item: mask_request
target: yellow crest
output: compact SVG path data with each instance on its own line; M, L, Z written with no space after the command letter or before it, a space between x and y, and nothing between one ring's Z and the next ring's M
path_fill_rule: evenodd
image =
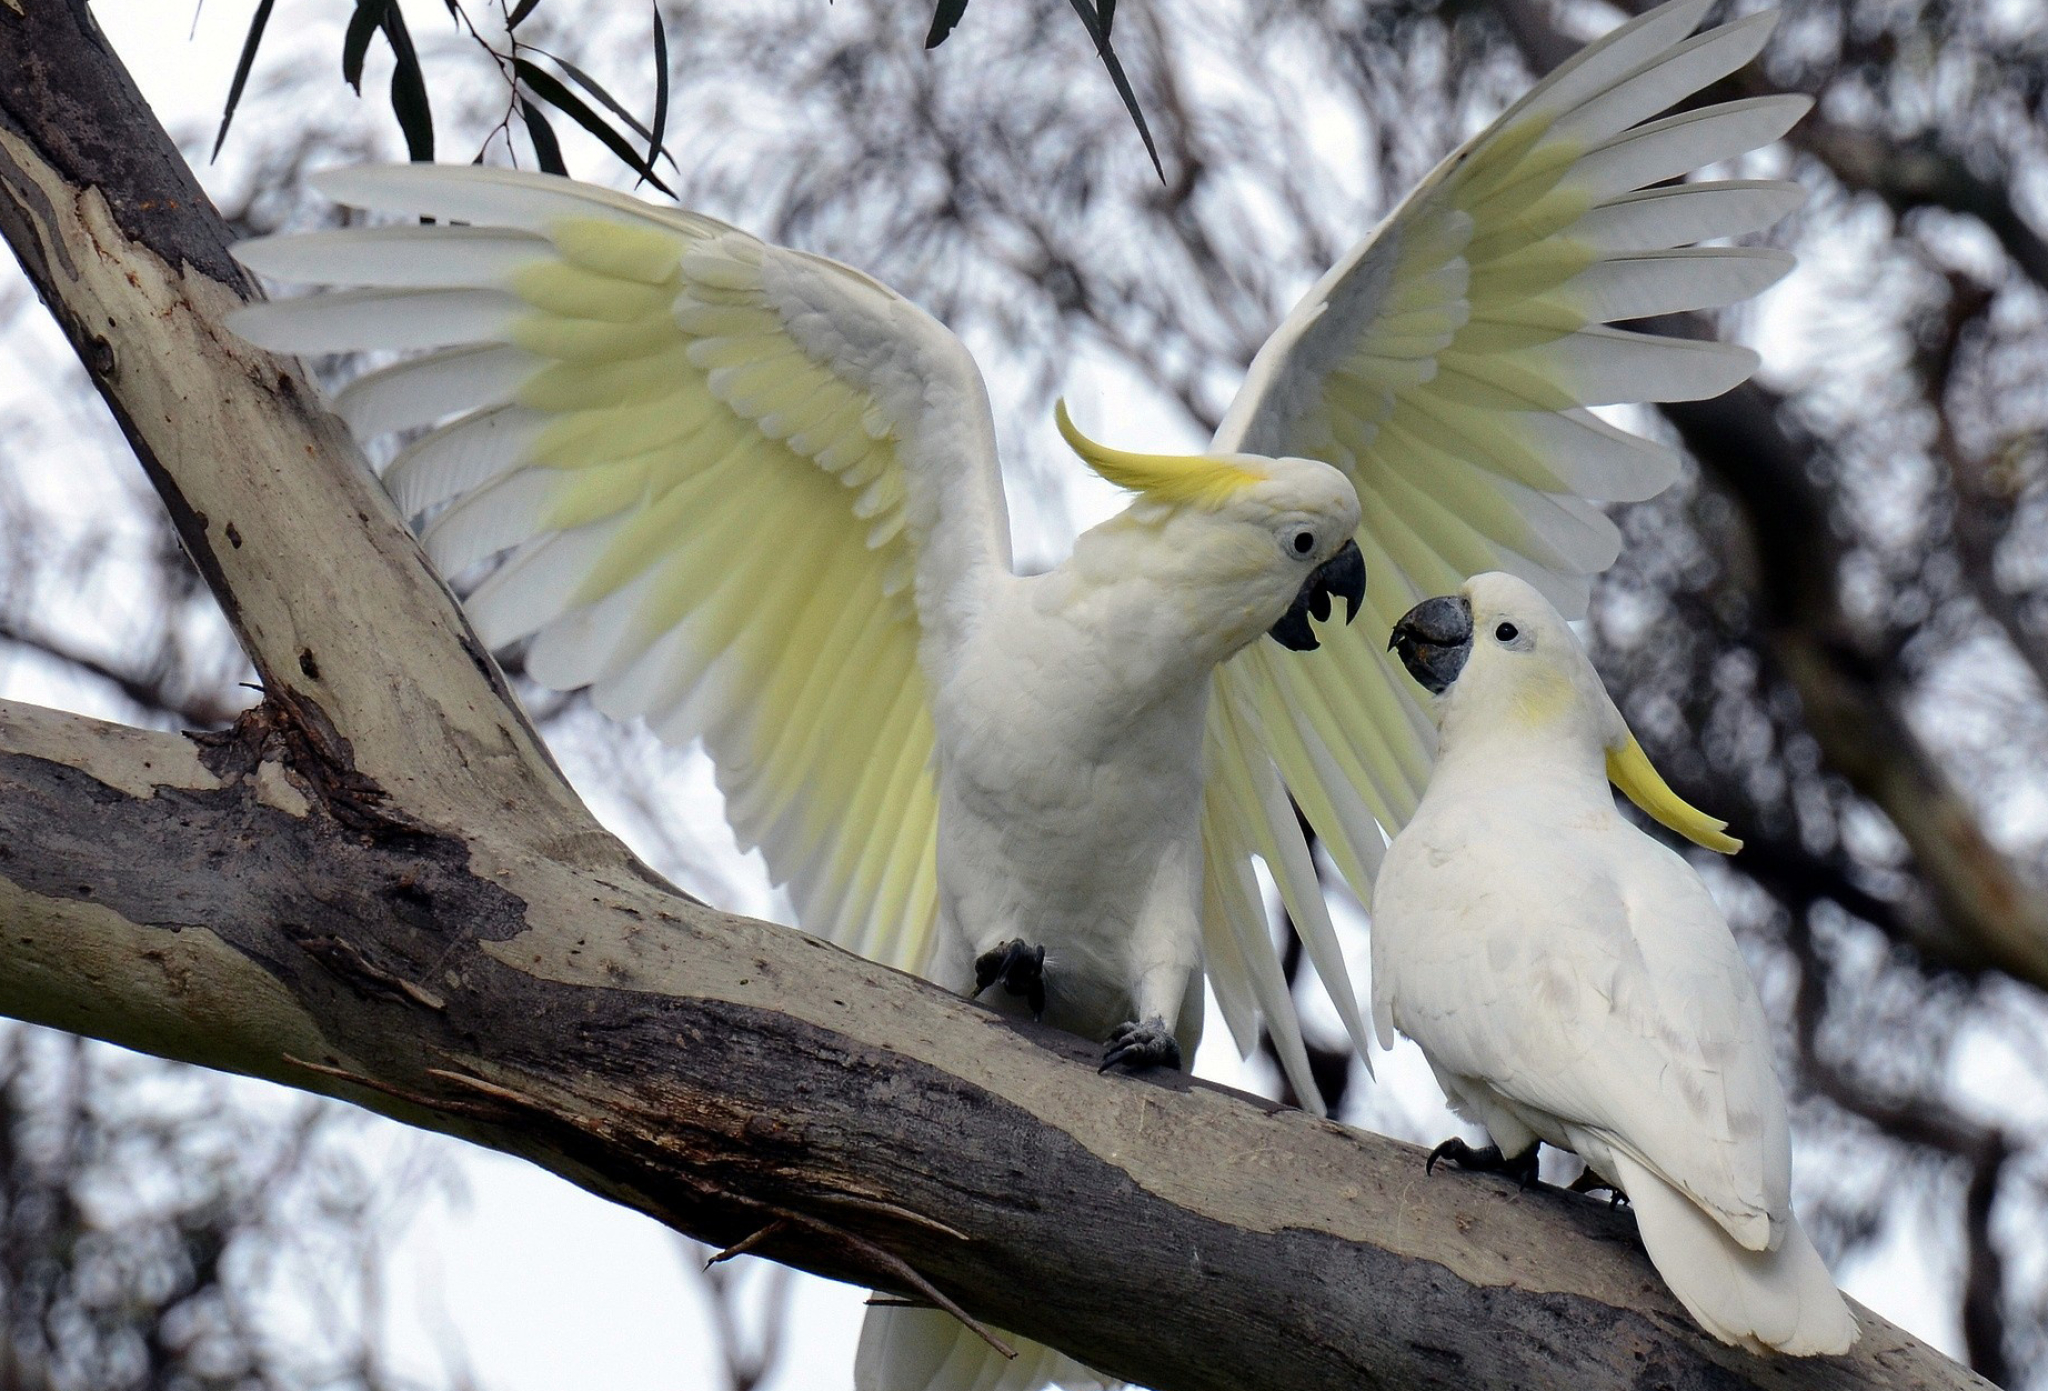
M1067 442L1090 468L1109 482L1156 502L1196 506L1213 511L1242 491L1266 479L1264 474L1237 464L1203 455L1186 456L1141 454L1112 449L1088 439L1073 425L1062 398L1055 406L1056 425Z
M1668 828L1703 847L1724 854L1732 854L1741 849L1742 842L1725 834L1726 823L1708 815L1683 801L1658 774L1632 733L1621 747L1607 750L1606 762L1609 779L1641 810Z

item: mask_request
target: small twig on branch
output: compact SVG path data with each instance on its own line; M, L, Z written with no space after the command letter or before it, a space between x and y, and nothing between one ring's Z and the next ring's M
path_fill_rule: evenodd
M790 1224L787 1218L778 1218L750 1235L708 1257L703 1267L707 1269L745 1254L774 1236L788 1229Z
M298 1068L345 1082L427 1110L460 1115L495 1124L506 1122L510 1118L503 1108L445 1098L429 1096L335 1066L312 1062L287 1053L282 1055L285 1062Z
M905 1260L875 1243L836 1225L795 1212L780 1212L780 1217L827 1239L839 1241L914 1289L933 1305L952 1315L1004 1358L1015 1360L1017 1351L940 1290Z

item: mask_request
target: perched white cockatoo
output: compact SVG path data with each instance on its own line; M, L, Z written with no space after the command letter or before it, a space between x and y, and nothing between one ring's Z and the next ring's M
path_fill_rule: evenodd
M1855 1321L1791 1208L1788 1116L1763 1008L1728 925L1693 867L1617 814L1610 780L1655 819L1709 849L1735 851L1722 825L1683 803L1654 772L1565 621L1538 591L1520 579L1492 572L1416 607L1393 628L1392 643L1420 684L1438 694L1439 757L1419 809L1389 847L1372 897L1372 1015L1383 1047L1397 1030L1418 1043L1455 1111L1485 1128L1492 1144L1477 1151L1454 1138L1431 1155L1533 1179L1539 1142L1570 1150L1631 1202L1649 1256L1680 1301L1715 1337L1750 1348L1798 1355L1843 1353L1858 1336Z
M1792 262L1779 250L1688 245L1762 229L1799 203L1797 186L1773 181L1668 182L1776 140L1806 107L1802 97L1746 100L1650 119L1753 57L1771 24L1759 15L1689 39L1711 0L1674 0L1588 47L1456 153L1308 294L1264 348L1207 454L1183 458L1112 451L1060 424L1085 461L1135 496L1047 575L1014 574L988 398L964 346L929 315L863 274L702 217L557 178L471 166L333 170L314 181L339 202L439 220L246 242L244 262L279 278L358 287L244 310L236 327L277 350L436 349L354 381L335 406L361 435L432 427L401 449L384 479L447 574L508 554L467 599L471 621L493 647L525 639L528 674L710 752L740 841L759 847L807 931L1103 1042L1106 1063L1183 1063L1199 1035L1204 971L1241 1050L1268 1028L1297 1095L1319 1104L1252 860L1263 859L1361 1056L1367 1037L1290 793L1361 896L1392 828L1413 811L1431 761L1428 715L1376 638L1414 601L1484 569L1514 570L1575 612L1620 539L1588 499L1643 499L1675 476L1672 453L1596 419L1588 405L1712 397L1754 369L1746 348L1609 329L1607 322L1735 303L1774 282ZM861 1387L886 1391L1100 1382L1047 1349L1028 1350L1003 1376L930 1310L877 1309L863 1345ZM1338 598L1352 617L1367 573L1369 624L1315 627Z

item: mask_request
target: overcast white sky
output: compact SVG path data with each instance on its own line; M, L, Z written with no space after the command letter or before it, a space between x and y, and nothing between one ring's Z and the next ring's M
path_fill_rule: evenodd
M669 1391L706 1385L704 1320L674 1237L646 1219L584 1194L529 1165L446 1142L457 1156L469 1197L461 1203L432 1200L392 1254L388 1291L394 1347L403 1361L430 1376L446 1328L455 1328L486 1391L543 1391L600 1385L611 1391ZM213 0L199 13L175 0L95 0L94 11L165 122L176 132L212 131L249 13L248 4ZM789 1330L796 1350L771 1386L777 1391L837 1391L848 1386L862 1292L804 1277ZM1853 1295L1948 1349L1960 1345L1951 1311L1935 1299L1911 1240L1895 1240L1839 1275ZM1382 1124L1420 1134L1449 1134L1453 1125L1416 1053L1411 1049L1379 1061L1381 1083L1366 1100ZM1145 393L1104 390L1097 375L1076 371L1075 409L1108 438L1157 437L1170 412L1144 405ZM31 664L0 665L0 695L80 708L96 706L96 693L53 683ZM337 7L282 0L272 29L288 44L314 43L338 54L339 42L316 34ZM708 780L684 766L686 834L730 847L719 828ZM774 915L757 863L734 865L719 896L721 906ZM608 805L599 786L601 763L570 759L601 812L657 861L664 857L637 835L632 809ZM1217 1079L1251 1085L1219 1028L1202 1050L1197 1070ZM395 151L394 132L380 103L359 106L362 127ZM1110 506L1107 493L1082 489L1066 501L1086 523ZM439 5L417 19L419 33L433 32ZM210 181L233 169L233 142L223 171L200 171Z

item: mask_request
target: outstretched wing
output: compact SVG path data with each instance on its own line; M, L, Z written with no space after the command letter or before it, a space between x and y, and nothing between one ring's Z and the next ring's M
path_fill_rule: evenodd
M1666 182L1777 140L1809 105L1800 96L1741 100L1651 119L1755 56L1776 18L1762 13L1688 39L1712 0L1673 0L1587 46L1447 160L1370 236L1311 290L1259 353L1213 444L1216 450L1317 458L1346 470L1364 505L1358 540L1368 567L1367 614L1351 627L1324 629L1319 651L1289 655L1260 642L1219 671L1211 715L1208 825L1211 960L1256 961L1267 930L1245 858L1264 857L1362 1056L1367 1042L1287 792L1363 900L1388 833L1412 814L1432 763L1433 727L1415 688L1383 649L1393 622L1413 604L1491 569L1525 577L1571 618L1583 613L1590 579L1618 554L1619 533L1589 500L1639 500L1660 491L1677 473L1672 452L1598 420L1588 406L1710 398L1743 380L1757 364L1747 348L1617 329L1610 323L1729 305L1761 291L1791 268L1790 254L1769 249L1689 244L1761 230L1799 204L1798 185L1768 181ZM1239 1045L1249 1047L1263 1012L1285 1056L1301 1056L1285 997L1249 971L1216 989Z
M667 741L705 740L740 840L761 846L773 878L789 886L801 926L873 958L918 971L931 951L936 904L933 733L921 656L943 661L983 585L1009 570L1008 536L986 390L962 343L921 310L862 274L699 217L551 176L475 167L394 166L326 172L315 184L344 204L461 222L345 230L246 242L236 253L254 269L286 279L359 287L242 310L236 330L276 350L437 349L354 381L336 407L361 436L432 425L393 459L384 480L445 574L510 551L467 602L480 635L493 647L528 638L527 672L555 689L589 688L597 707L619 718L642 716Z

